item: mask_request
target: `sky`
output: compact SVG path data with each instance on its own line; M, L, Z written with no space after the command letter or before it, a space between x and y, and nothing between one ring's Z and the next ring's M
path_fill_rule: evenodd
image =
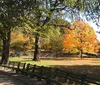
M83 14L85 13L80 13L81 20L82 19L84 19L82 20L86 22L94 29L96 36L97 34L97 40L99 40L100 42L100 34L97 32L100 32L100 26L97 26L96 23L94 23L92 19L88 20L90 21L87 20L85 15ZM98 18L96 21L97 21L98 24L99 22L98 21L97 20L99 20Z
M99 31L100 33L100 27L97 27L97 25L91 21L86 22L91 25L90 26L94 29L94 30L97 36L97 40L99 40L100 42L100 34L96 31Z

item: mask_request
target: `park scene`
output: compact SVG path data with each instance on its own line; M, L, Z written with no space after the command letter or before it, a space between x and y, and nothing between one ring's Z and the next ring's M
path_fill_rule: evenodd
M0 0L0 85L100 85L100 0Z

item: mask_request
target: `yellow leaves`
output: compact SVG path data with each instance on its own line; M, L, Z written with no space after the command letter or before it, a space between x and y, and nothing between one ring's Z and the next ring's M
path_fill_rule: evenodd
M72 51L72 49L77 48L78 50L78 48L84 51L92 52L96 52L98 48L98 44L97 46L94 45L96 45L98 41L96 39L96 35L94 31L89 25L89 24L86 23L82 21L73 21L72 25L69 27L74 30L65 30L66 35L65 33L64 38L63 46L64 50L68 50L68 49Z
M20 49L31 49L33 46L32 42L34 42L34 37L30 36L32 37L24 35L21 31L15 31L11 33L11 47L15 49L13 50Z
M12 31L11 36L12 43L16 43L21 42L21 43L29 41L29 37L25 37L23 33L19 32L15 33L16 32L13 33Z
M68 32L68 33L64 35L63 48L63 50L72 50L75 46L75 37L74 39L75 35L75 34L72 30L72 33L69 29Z
M24 42L25 38L24 40L23 34L22 34L18 32L19 33L12 33L11 35L12 43L15 43L20 42L18 43Z

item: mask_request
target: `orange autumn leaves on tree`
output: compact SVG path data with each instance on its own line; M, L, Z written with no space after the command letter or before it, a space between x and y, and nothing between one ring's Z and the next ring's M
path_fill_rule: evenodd
M11 49L18 50L28 50L32 49L33 45L34 44L30 42L34 41L34 38L33 37L29 36L24 35L21 31L15 31L11 33ZM30 38L30 37L31 37L31 41Z
M72 30L67 29L64 31L66 31L64 35L63 48L64 52L66 50L68 52L69 52L72 51L70 52L74 51L76 46L75 45L76 42L75 37L75 32Z
M98 42L96 38L96 35L93 29L86 23L82 21L74 21L70 27L70 29L66 29L65 32L63 46L63 50L66 51L74 52L72 51L77 52L81 52L81 56L83 52L88 52L93 53L97 52L99 47L98 46Z

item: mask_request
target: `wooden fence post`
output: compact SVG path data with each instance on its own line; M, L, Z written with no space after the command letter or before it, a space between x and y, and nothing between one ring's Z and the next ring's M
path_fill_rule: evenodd
M30 64L31 63L27 64L25 75L25 76L29 75L26 73L28 73Z
M24 74L25 70L26 63L24 63L21 73L22 74Z
M31 73L30 72L30 77L33 78L34 78L34 74L36 69L36 65L37 64L33 65Z
M12 71L14 71L14 62L12 62Z
M24 63L23 68L24 71L25 69L25 67L26 63Z
M20 66L20 62L18 62L18 65L16 69L16 73L20 72L19 71Z
M36 63L33 67L32 72L33 73L34 73L36 65Z

